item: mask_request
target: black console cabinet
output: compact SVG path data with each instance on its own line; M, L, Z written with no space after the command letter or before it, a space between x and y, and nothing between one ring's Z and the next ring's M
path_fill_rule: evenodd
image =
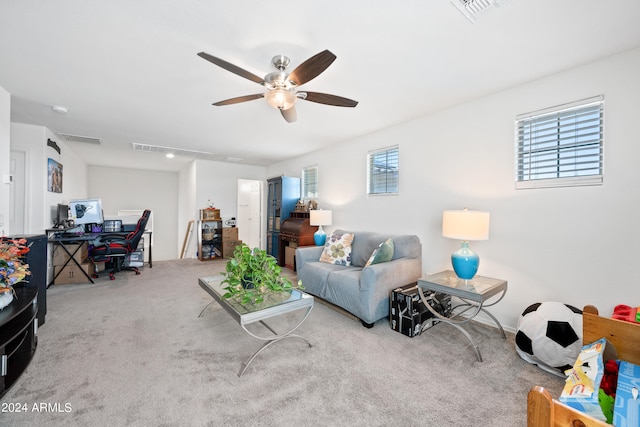
M0 311L0 398L4 395L6 391L18 378L28 365L35 353L37 342L37 334L38 322L37 318L38 306L38 289L34 287L15 285L15 298L9 305Z
M45 325L45 317L47 310L46 296L47 278L47 252L48 240L46 234L40 235L20 235L10 236L11 239L23 238L27 240L27 244L30 248L29 252L25 255L24 260L29 265L29 269L31 274L25 277L25 281L28 287L35 287L38 291L38 322L39 326Z

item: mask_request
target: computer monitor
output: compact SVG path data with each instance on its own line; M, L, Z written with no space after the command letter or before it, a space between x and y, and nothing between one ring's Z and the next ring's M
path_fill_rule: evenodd
M74 221L75 225L88 224L100 224L104 223L101 199L83 199L81 200L73 200L69 202L70 214L70 219Z

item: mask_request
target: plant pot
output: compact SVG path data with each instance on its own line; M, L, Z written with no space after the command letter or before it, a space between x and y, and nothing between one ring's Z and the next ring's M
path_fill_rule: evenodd
M12 290L8 292L5 292L0 294L0 310L7 306L12 302L14 298Z
M250 276L245 276L245 277L241 282L243 288L246 289L254 289L254 285L252 281L252 277Z

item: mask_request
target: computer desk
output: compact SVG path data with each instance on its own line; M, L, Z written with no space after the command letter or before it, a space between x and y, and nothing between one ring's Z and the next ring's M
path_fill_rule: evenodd
M86 277L90 283L95 283L91 275L86 272L75 257L75 255L82 247L82 243L92 242L101 235L119 235L126 236L129 232L88 232L72 235L65 233L65 229L46 229L49 244L57 245L65 251L68 256L68 258L56 274L54 269L54 276L51 281L47 284L47 288L54 284L55 280L62 271L69 263L73 262ZM144 234L149 234L149 267L152 268L152 258L151 231L145 230ZM68 250L70 244L77 244L73 250Z
M94 283L93 279L82 267L80 262L75 258L75 254L80 251L84 243L93 241L102 233L86 233L74 235L66 234L64 229L47 229L48 243L61 248L68 256L65 262L58 271L54 268L54 276L51 281L47 284L47 288L54 284L56 279L66 266L73 262L86 277L90 283ZM72 244L76 244L72 251L69 249Z

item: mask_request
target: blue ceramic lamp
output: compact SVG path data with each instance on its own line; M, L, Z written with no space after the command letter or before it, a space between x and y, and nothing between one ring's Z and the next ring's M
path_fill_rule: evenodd
M490 216L489 212L472 211L466 209L454 211L444 211L443 215L442 230L443 237L462 240L462 244L460 248L451 255L453 268L456 274L460 279L469 280L473 278L478 270L479 262L479 256L470 249L468 242L476 240L487 240L489 236L489 224Z
M323 229L324 225L332 225L332 210L310 210L310 225L315 226L319 226L318 230L314 234L314 241L317 246L323 246L326 241L326 235Z

